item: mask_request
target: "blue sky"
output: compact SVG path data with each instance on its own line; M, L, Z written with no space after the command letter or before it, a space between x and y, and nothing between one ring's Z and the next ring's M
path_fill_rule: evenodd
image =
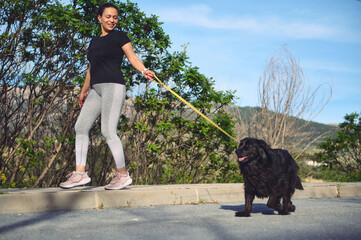
M323 123L341 123L345 115L354 112L361 112L361 2L356 0L276 0L270 1L252 0L184 0L180 1L168 0L133 0L148 16L154 14L158 16L166 33L170 35L173 45L172 50L177 51L181 50L183 44L188 44L187 53L193 66L200 67L200 72L214 79L217 90L236 90L237 106L258 106L257 94L258 80L269 57L279 51L285 43L288 49L299 62L302 69L306 73L311 85L323 84L326 91L326 83L333 84L333 97L325 108L314 120Z

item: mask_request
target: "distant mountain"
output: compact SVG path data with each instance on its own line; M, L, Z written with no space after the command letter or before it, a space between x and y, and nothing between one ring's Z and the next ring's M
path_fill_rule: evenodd
M308 150L312 150L316 149L319 144L327 137L333 137L338 129L337 125L329 125L316 122L312 121L304 128L302 136L306 135L305 134L309 135L310 142L315 139L322 135L324 135L309 146ZM239 107L234 105L230 105L226 107L226 111L230 112L231 114L235 116L235 120L240 124L242 124L246 126L251 123L254 116L260 109L259 107ZM298 124L302 125L302 124L306 123L306 120L298 119Z

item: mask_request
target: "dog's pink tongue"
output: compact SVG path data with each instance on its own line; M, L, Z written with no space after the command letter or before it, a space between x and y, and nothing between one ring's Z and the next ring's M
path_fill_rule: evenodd
M240 162L246 159L248 157L247 156L239 158L239 162Z

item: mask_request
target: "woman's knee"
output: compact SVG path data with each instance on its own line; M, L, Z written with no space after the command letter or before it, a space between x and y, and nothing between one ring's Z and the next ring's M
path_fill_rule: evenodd
M83 123L82 122L78 120L75 125L74 127L76 134L79 134L88 135L90 129L87 126L87 124Z
M101 131L101 132L104 138L108 141L110 141L119 137L117 135L116 133L116 130L110 130L106 128L103 128L102 126Z

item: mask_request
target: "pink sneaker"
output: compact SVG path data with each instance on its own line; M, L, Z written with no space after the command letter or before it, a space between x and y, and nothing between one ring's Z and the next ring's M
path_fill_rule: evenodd
M84 185L90 182L92 180L88 177L87 172L83 175L79 174L74 171L73 172L69 174L66 177L69 179L65 182L61 183L60 184L59 186L66 189L71 188L78 186Z
M132 183L132 179L130 177L128 172L126 177L120 175L122 174L116 172L115 176L109 184L105 186L105 189L108 190L118 190L123 188L131 184Z

